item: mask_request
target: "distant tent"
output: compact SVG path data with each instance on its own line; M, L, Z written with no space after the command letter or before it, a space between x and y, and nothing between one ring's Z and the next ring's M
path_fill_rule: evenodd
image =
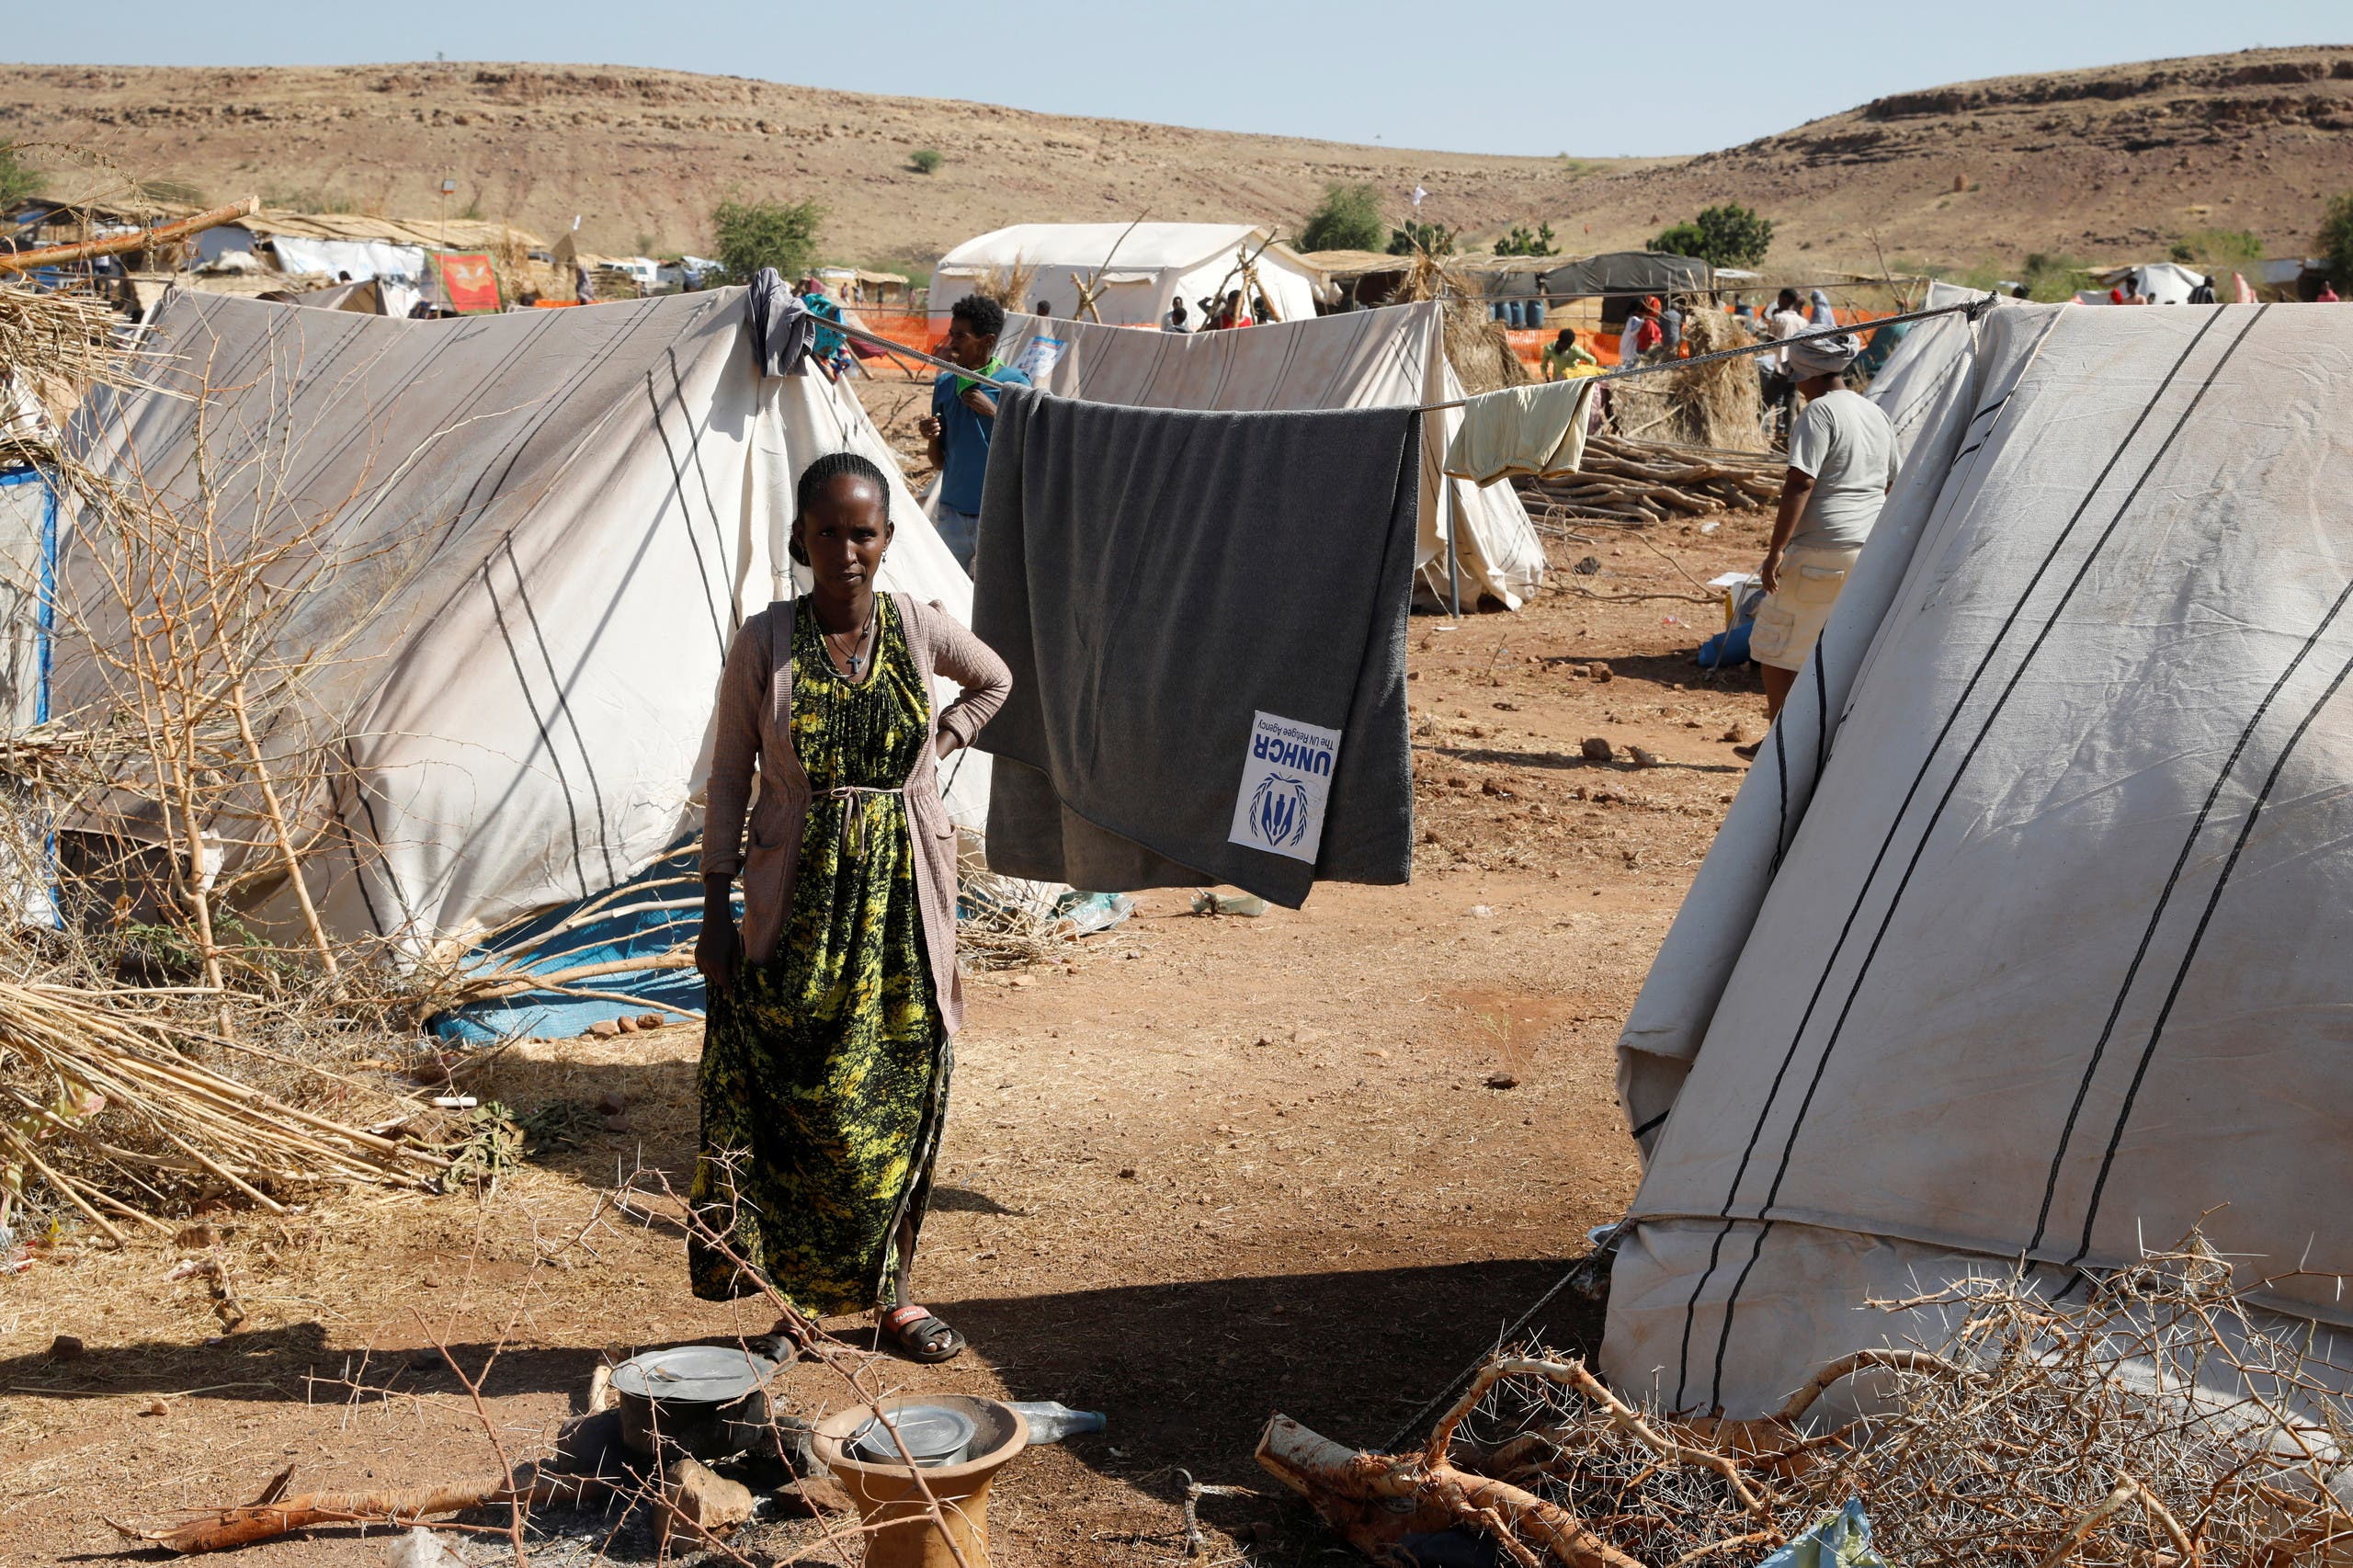
M2080 303L2110 304L2109 289L2129 283L2128 292L2139 292L2154 304L2185 304L2206 278L2201 271L2167 261L2116 267L2097 276L2098 288L2080 291L2075 297Z
M89 464L186 507L197 483L195 434L200 406L223 529L253 526L256 494L269 497L261 532L280 537L293 517L332 516L329 551L364 563L296 609L277 641L281 656L355 637L311 673L305 733L266 735L266 745L325 746L340 759L328 788L301 802L304 831L337 847L310 860L312 891L335 935L386 937L412 952L593 898L646 870L698 829L713 692L727 642L746 612L793 590L785 543L796 476L818 454L857 449L889 474L896 535L881 581L968 618L971 587L898 476L893 458L850 392L814 374L763 381L753 369L740 288L598 307L417 323L190 293L167 298L148 330L155 392L99 395L77 418L74 436ZM103 637L110 621L94 529L69 551L62 593L75 622ZM62 631L54 688L60 715L111 700L106 673L85 642ZM950 787L951 810L974 826L984 819L985 767L964 767ZM292 900L283 891L258 915L284 917Z
M1249 256L1260 289L1284 322L1312 318L1324 278L1285 244L1271 244L1263 229L1239 224L1147 222L1116 223L1019 223L971 239L943 256L932 276L929 309L938 316L993 277L1007 277L1017 269L1030 275L1021 297L1008 305L1025 310L1042 299L1059 318L1077 315L1081 283L1096 282L1095 318L1108 324L1156 324L1179 295L1199 323L1198 301L1244 287L1237 258Z
M1332 315L1242 331L1189 335L1149 334L1063 320L1010 315L997 352L1056 394L1130 405L1213 410L1347 408L1443 403L1463 395L1442 346L1440 304L1422 303ZM1438 466L1461 412L1448 409L1428 415L1424 426L1418 562L1424 592L1441 603L1450 597L1449 564L1466 606L1484 596L1513 610L1543 581L1545 555L1523 506L1508 483L1485 488L1441 475ZM1450 562L1446 540L1459 521L1459 554Z
M2025 1264L2054 1293L2202 1230L2261 1308L2332 1331L2353 1323L2337 1284L2353 1267L2341 1196L2353 1182L2353 1053L2346 1050L2346 911L2353 903L2353 551L2337 499L2353 488L2353 441L2332 390L2353 354L2353 313L2293 305L2115 311L1995 301L1925 395L1911 450L1880 524L1685 901L1620 1037L1620 1090L1647 1164L1613 1275L1602 1361L1615 1386L1681 1410L1765 1413L1835 1358L1864 1346L1942 1337L1938 1307L1863 1310Z
M270 301L365 314L384 314L383 291L390 286L376 278L305 291L269 291L255 297Z
M1557 266L1542 275L1543 292L1554 301L1600 296L1602 320L1610 326L1622 322L1633 302L1648 295L1702 293L1715 287L1712 267L1703 259L1652 251L1628 251L1597 255Z

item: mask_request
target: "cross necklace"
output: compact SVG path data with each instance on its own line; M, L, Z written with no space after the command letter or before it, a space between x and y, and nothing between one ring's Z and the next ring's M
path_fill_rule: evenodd
M820 620L820 630L829 647L847 665L847 676L854 681L859 678L874 630L879 608L879 597L870 603L869 616L862 627L858 629L852 642L846 645L834 632L825 629Z

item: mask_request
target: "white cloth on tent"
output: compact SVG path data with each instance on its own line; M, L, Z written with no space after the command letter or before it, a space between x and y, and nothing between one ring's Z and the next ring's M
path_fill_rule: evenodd
M268 240L281 270L290 273L320 273L335 279L347 273L351 281L378 280L385 317L404 318L425 296L426 256L423 247L399 245L379 241L323 240L292 236L274 236Z
M1739 1417L1771 1408L1832 1355L1922 1332L1915 1318L1859 1312L1870 1293L1915 1295L1970 1269L1999 1274L2018 1257L2050 1276L2126 1267L2199 1227L2267 1310L2340 1327L2353 1320L2334 1282L2353 1268L2337 1196L2353 1178L2353 1054L2343 1050L2342 912L2353 896L2353 558L2331 500L2353 486L2353 445L2325 390L2353 358L2353 319L2278 306L2120 312L1999 303L1984 317L1957 394L1930 420L1782 722L1779 762L1750 773L1620 1040L1622 1078L1652 1148L1611 1296L1602 1361L1614 1383Z
M1030 338L1043 334L1067 345L1038 386L1060 396L1157 407L1245 411L1437 404L1462 398L1461 385L1444 354L1440 304L1427 302L1185 336L1129 331L1091 323L1008 315L997 351L1002 358L1017 359ZM1447 591L1448 540L1451 531L1464 600L1486 597L1514 610L1543 580L1545 555L1523 506L1510 486L1483 488L1443 475L1441 462L1462 412L1439 408L1425 415L1416 554L1425 591L1441 597Z
M1510 475L1545 477L1578 472L1588 434L1587 407L1593 387L1589 377L1552 382L1523 385L1470 397L1445 454L1443 472L1486 486Z

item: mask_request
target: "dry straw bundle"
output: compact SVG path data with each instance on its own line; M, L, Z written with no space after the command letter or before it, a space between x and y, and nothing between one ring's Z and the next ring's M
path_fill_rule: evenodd
M1762 401L1756 358L1743 357L1692 368L1659 371L1611 383L1612 433L1623 437L1756 452L1768 449L1762 421ZM1754 340L1736 318L1720 310L1693 306L1685 310L1685 338L1693 358L1745 345Z
M2191 1568L2202 1564L2318 1564L2353 1533L2353 1515L2338 1495L2353 1412L2336 1391L2345 1379L2309 1325L2264 1316L2233 1286L2229 1268L2195 1237L2183 1250L2097 1282L2079 1306L2013 1276L1881 1307L1938 1312L1955 1327L1941 1344L1859 1352L1825 1367L1771 1417L1747 1421L1671 1417L1629 1404L1579 1363L1532 1356L1492 1359L1416 1454L1354 1454L1278 1415L1262 1439L1259 1459L1362 1550L1379 1558L1405 1535L1461 1527L1487 1537L1522 1568L1664 1568L1704 1562L1753 1563L1855 1499L1860 1501L1886 1561L1970 1568ZM1827 1393L1842 1388L1847 1415L1832 1419Z
M37 290L0 280L0 466L57 460L53 428L90 386L126 383L134 363L117 349L113 335L119 319L108 302L89 294Z

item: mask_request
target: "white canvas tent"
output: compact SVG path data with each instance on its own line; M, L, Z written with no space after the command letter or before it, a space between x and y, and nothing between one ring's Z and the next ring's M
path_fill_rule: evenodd
M2052 1291L2203 1230L2267 1309L2334 1330L2353 1317L2336 1283L2353 1265L2342 1197L2353 1176L2353 1028L2347 1023L2347 909L2353 906L2353 540L2338 500L2353 483L2353 426L2327 391L2353 370L2353 312L2298 305L2110 311L1998 302L1961 337L1961 370L1938 382L1881 521L1683 906L1620 1038L1620 1090L1647 1163L1613 1276L1603 1360L1613 1381L1681 1409L1757 1415L1847 1350L1938 1335L1932 1309L1866 1311L2026 1260Z
M2099 276L2100 288L2080 291L2075 296L2078 303L2110 304L2108 290L2129 279L2153 304L2168 305L2185 304L2205 278L2200 271L2171 262L2156 262L2116 267Z
M1198 301L1243 287L1237 257L1250 256L1261 289L1285 322L1311 319L1326 280L1295 252L1281 244L1268 244L1266 230L1241 224L1144 222L1126 223L1029 223L1003 228L965 242L948 253L936 267L930 285L930 311L939 315L995 273L1035 268L1019 306L1044 301L1059 318L1077 313L1082 283L1098 280L1093 318L1108 324L1155 325L1169 309L1172 298L1182 296L1199 324Z
M1286 410L1430 404L1460 399L1462 391L1442 347L1441 305L1427 302L1229 331L1188 335L1138 332L1056 318L1009 315L998 352L1031 374L1040 388L1060 395L1129 405L1211 410ZM1424 421L1418 561L1421 583L1429 597L1447 603L1456 586L1466 608L1484 596L1513 610L1542 582L1545 560L1540 542L1512 485L1480 486L1442 475L1439 465L1461 411L1434 411Z
M892 456L851 392L813 374L765 381L754 369L740 289L615 304L436 322L404 322L207 295L174 294L156 312L144 346L162 359L153 393L99 397L77 419L75 437L92 466L153 490L183 513L196 489L199 411L225 533L252 526L279 536L294 517L332 517L323 551L355 563L299 608L273 652L296 658L356 627L349 642L310 672L306 733L265 737L271 746L327 744L346 760L329 790L301 803L305 829L346 848L312 858L313 891L334 934L429 943L624 882L699 826L713 693L727 642L746 612L790 591L785 539L798 472L822 452L858 449L890 475L896 533L881 582L970 616L970 585L900 480ZM58 714L110 701L108 677L74 625L104 637L110 621L96 533L68 532L54 691ZM985 768L964 767L950 787L950 810L975 825L984 818Z

